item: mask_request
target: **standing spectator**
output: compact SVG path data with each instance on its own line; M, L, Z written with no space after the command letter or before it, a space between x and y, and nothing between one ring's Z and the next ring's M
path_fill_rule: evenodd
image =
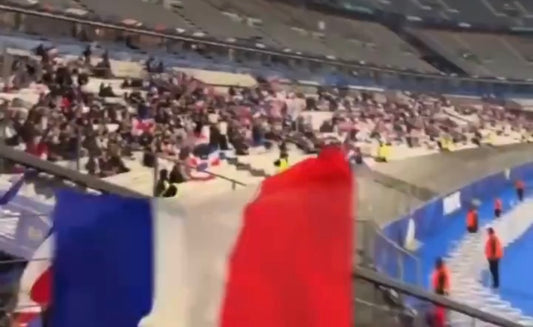
M494 229L490 227L491 228L487 228L488 238L485 245L485 255L487 259L489 266L489 270L491 274L492 278L492 288L498 289L500 285L500 280L499 267L500 261L503 257L503 248L501 243L499 239L496 235Z

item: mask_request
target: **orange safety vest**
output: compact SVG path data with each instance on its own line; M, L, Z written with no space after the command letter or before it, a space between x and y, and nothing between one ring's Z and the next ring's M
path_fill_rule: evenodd
M432 275L432 282L433 290L437 293L444 293L449 291L450 283L450 275L448 270L444 265L442 268L434 270L433 274Z
M503 248L499 239L497 236L493 235L494 236L489 236L488 240L486 241L485 248L485 254L487 259L490 260L498 260L502 258L503 256Z
M494 209L499 210L501 211L502 209L502 200L498 198L497 198L494 203Z
M477 226L478 224L478 216L476 211L474 210L469 210L467 214L467 227L473 228Z
M516 190L517 189L524 189L525 186L523 181L519 180L518 179L515 183Z

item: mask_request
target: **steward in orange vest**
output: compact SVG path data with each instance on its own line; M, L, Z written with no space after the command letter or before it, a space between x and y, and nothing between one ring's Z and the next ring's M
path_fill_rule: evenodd
M470 233L477 233L478 229L478 214L476 209L472 207L467 213L466 219L466 223L467 231Z
M517 195L519 201L523 201L524 195L525 185L523 181L519 179L515 181L515 187Z
M449 272L442 259L438 258L436 261L434 270L432 276L432 286L435 293L441 295L448 295L449 291L450 283L450 276Z
M488 261L489 265L489 269L492 276L492 288L499 288L499 263L503 256L503 248L501 243L494 231L492 227L487 229L488 234L488 238L485 245L485 255Z
M497 219L498 218L501 216L503 204L502 206L502 200L500 198L496 198L494 202L494 215Z

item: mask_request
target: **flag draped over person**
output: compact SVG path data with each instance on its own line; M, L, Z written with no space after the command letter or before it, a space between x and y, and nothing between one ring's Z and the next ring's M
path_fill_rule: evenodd
M56 327L114 327L119 326L130 327L250 327L296 326L309 327L352 327L352 290L351 283L354 201L355 197L352 174L341 150L336 148L325 148L318 157L303 161L285 172L264 180L258 191L245 189L197 205L177 204L171 200L125 198L113 195L96 196L67 191L58 193L54 217L54 248L52 280L52 325Z

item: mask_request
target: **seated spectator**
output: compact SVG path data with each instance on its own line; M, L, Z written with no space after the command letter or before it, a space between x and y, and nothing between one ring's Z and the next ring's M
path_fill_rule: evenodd
M47 160L48 156L48 147L45 142L44 142L40 136L35 136L31 141L27 142L26 147L26 152L33 155L38 157L44 160Z
M285 152L281 152L280 154L280 158L274 162L274 166L277 167L277 172L279 173L283 172L289 168L288 154Z
M98 95L101 97L116 97L115 93L113 91L112 87L109 85L106 86L104 83L101 83L99 87L99 91Z
M80 73L79 75L78 73L77 82L78 86L80 86L80 87L88 84L89 80L89 78L87 74L85 73Z
M110 161L109 156L108 158L107 153L104 152L102 156L98 159L98 165L100 169L99 177L106 177L113 176L115 173L114 168Z
M155 194L153 194L157 197L162 197L166 192L169 186L168 172L166 169L162 169L159 173L159 177L155 188Z
M86 163L85 167L89 174L95 176L97 175L98 166L97 161L94 156L90 156L87 163Z
M178 164L174 164L169 176L169 182L173 184L177 184L185 182L186 180L184 172L182 170L182 165Z
M117 174L126 173L130 171L130 169L126 167L123 160L121 158L118 154L110 154L108 162L114 173Z
M169 198L177 196L178 190L177 191L177 186L174 184L170 184L166 190L165 190L161 196L167 198Z

